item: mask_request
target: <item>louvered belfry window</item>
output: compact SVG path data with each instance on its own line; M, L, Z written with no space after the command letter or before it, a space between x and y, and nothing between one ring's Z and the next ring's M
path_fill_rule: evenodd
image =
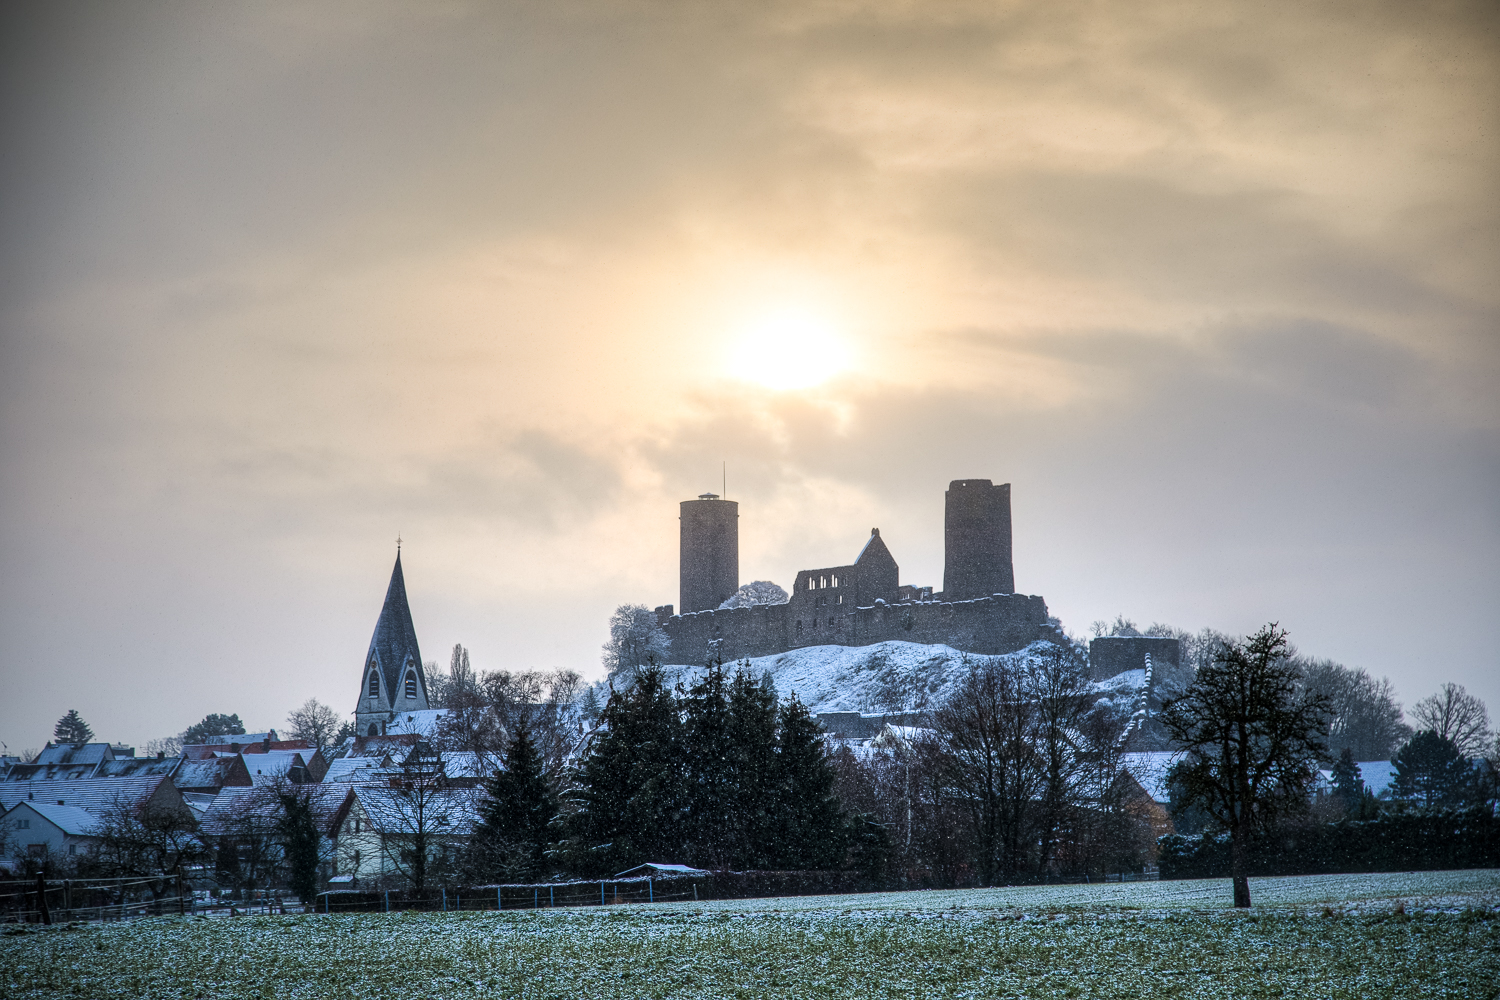
M405 697L415 699L417 695L417 680L414 674L408 674L405 683Z
M379 694L379 686L378 673L372 668L369 679L369 695L376 698Z

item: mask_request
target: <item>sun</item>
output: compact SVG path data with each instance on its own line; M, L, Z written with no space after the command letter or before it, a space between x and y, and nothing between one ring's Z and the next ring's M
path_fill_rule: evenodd
M731 354L730 371L733 376L778 391L810 388L845 370L849 363L847 348L830 325L822 318L805 311L787 309L768 313L748 324Z

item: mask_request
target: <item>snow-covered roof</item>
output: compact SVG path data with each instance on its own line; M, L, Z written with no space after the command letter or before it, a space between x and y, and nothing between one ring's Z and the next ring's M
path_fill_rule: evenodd
M385 735L400 734L415 734L426 737L434 736L440 719L450 714L449 709L430 709L407 712L398 712L395 717L385 725Z
M94 836L100 832L100 822L95 815L82 808L75 806L62 806L41 802L28 801L19 803L6 813L6 818L10 819L14 813L21 810L30 809L69 836Z
M217 789L223 786L231 771L235 770L235 763L239 758L238 754L222 757L213 757L195 760L189 759L183 761L174 773L174 783L180 788L210 788Z
M11 766L0 780L11 782L54 781L87 779L95 776L102 762L82 763L52 764L22 764Z
M1122 754L1121 765L1142 787L1154 802L1167 803L1169 798L1166 776L1169 769L1183 755L1179 752L1158 751L1154 752L1134 752Z
M102 761L113 759L114 754L109 743L88 743L86 744L64 744L50 745L40 752L32 763L37 764L96 764Z
M344 757L331 762L327 771L322 778L323 783L364 781L375 780L377 772L389 766L389 757Z
M473 791L466 789L433 789L425 792L421 803L424 822L431 832L468 835L479 820L478 806ZM416 812L413 799L398 790L383 786L356 785L350 790L376 829L387 834L409 832L414 826Z
M187 791L189 792L181 792L184 801L193 812L195 819L200 820L216 798L214 793Z
M272 751L267 753L245 755L244 760L253 784L258 785L273 783L278 779L286 776L292 767L305 767L306 763L301 753L296 751Z
M171 775L183 761L182 757L118 757L113 760L101 762L95 772L95 777L118 777L156 775Z
M708 871L679 864L646 863L616 874L613 878L624 878L655 873L661 874L706 875Z
M152 776L94 779L71 781L0 783L0 805L9 808L20 802L61 804L80 807L91 812L99 813L114 807L116 803L130 807L138 806L155 794L162 781L171 781L163 775Z
M200 831L209 836L232 835L242 830L246 824L260 825L268 829L276 824L282 816L282 807L274 790L265 786L239 786L226 788L213 797L200 822ZM315 819L321 826L338 809L346 794L345 788L319 785L297 785L296 794L308 796L312 804Z

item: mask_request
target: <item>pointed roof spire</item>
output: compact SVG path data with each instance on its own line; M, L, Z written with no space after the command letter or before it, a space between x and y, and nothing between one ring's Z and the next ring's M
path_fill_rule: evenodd
M386 690L393 693L399 690L404 665L414 663L422 688L423 702L426 700L425 675L407 598L399 547L384 603L377 622L366 659L367 664L373 660L379 663Z

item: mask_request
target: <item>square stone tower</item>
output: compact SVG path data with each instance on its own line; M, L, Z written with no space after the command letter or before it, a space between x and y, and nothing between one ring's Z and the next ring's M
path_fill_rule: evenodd
M961 601L1015 592L1012 556L1010 484L995 485L986 479L952 481L945 496L945 561L943 598L947 601Z
M717 608L738 590L738 504L707 492L697 499L680 502L680 613L684 614Z

